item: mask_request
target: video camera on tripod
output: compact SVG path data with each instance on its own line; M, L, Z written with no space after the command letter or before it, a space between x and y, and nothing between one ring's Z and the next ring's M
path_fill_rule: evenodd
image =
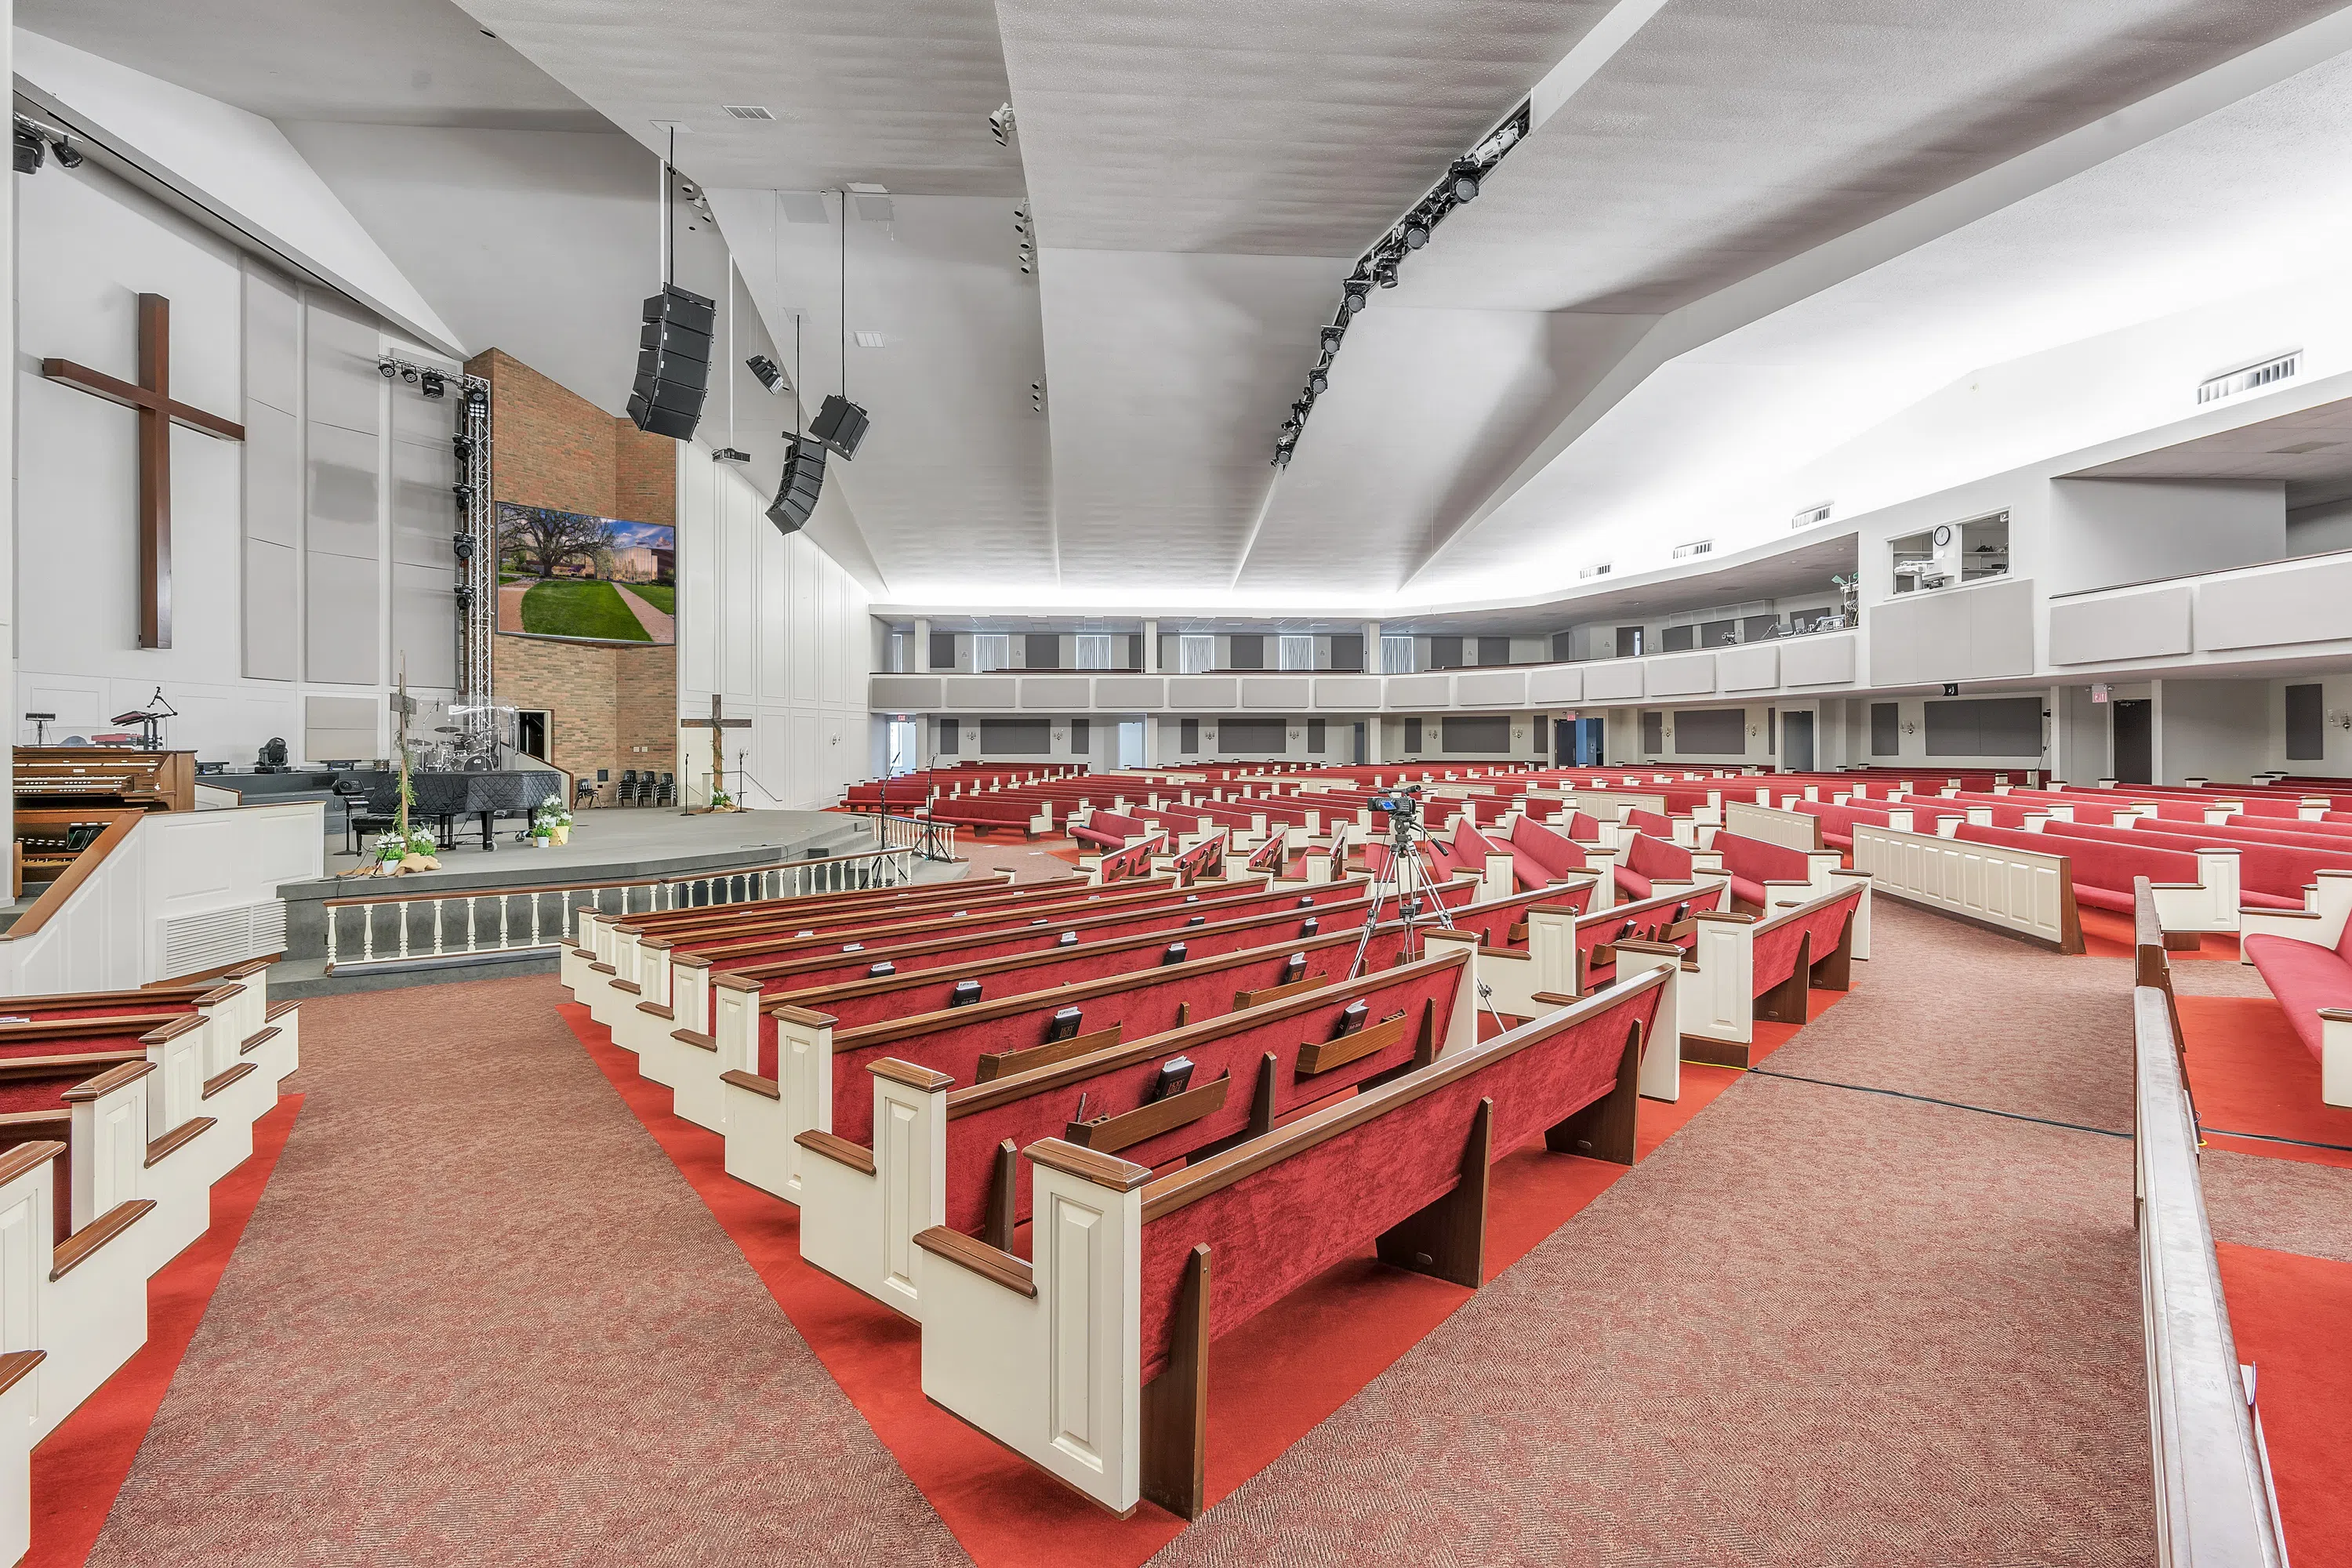
M1370 810L1386 815L1390 818L1391 834L1400 841L1422 826L1422 791L1419 785L1398 785L1376 794L1368 804Z

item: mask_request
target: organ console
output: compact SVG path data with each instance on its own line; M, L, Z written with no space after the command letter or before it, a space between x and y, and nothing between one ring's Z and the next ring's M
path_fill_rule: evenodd
M128 808L155 811L185 811L194 809L195 759L193 752L148 751L107 747L19 747L15 750L15 794L19 813L27 808Z

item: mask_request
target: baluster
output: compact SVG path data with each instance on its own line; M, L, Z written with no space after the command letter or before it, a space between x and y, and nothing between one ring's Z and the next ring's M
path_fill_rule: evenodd
M398 946L397 956L404 959L409 956L410 949L409 912L412 907L410 903L404 901L394 905L398 929Z
M499 948L502 952L510 945L510 937L509 913L509 894L502 891L497 895L499 902Z
M360 906L362 921L362 963L373 961L373 916L375 904L366 903Z
M439 899L432 900L433 920L433 954L437 957L444 952L444 912L446 901Z
M479 952L478 921L478 895L469 894L467 898L467 952Z
M327 968L331 973L335 963L337 955L337 942L340 910L332 906L325 906L326 930L325 934Z
M540 929L540 897L536 892L530 894L530 945L539 945Z

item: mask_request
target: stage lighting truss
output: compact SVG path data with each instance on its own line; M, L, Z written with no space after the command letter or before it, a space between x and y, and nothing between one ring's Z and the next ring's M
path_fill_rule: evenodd
M1374 289L1397 287L1401 267L1412 252L1428 246L1438 224L1455 208L1476 198L1493 168L1528 134L1531 105L1522 102L1481 141L1450 164L1444 175L1365 252L1341 285L1342 297L1331 322L1319 330L1317 356L1298 400L1277 433L1272 462L1276 468L1287 467L1316 399L1328 389L1330 371L1353 317L1370 304Z

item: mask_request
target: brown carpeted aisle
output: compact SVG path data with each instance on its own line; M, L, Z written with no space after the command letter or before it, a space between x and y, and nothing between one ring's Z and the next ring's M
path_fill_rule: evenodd
M2122 965L2055 956L1882 902L1877 949L1854 994L1763 1064L1775 1071L1996 1107L2010 1117L1760 1074L1747 1078L1326 1423L1161 1552L1167 1563L2143 1564L2153 1557L2128 1141L2016 1117L2127 1127L2127 1001ZM309 1104L92 1560L104 1563L951 1563L962 1554L552 1012L556 984L538 979L342 997L304 1005Z
M1462 1310L1344 1409L1159 1554L1156 1563L1701 1564L2143 1564L2153 1561L2148 1446L2128 1141L1920 1101L1751 1075ZM1771 1069L1985 1104L2024 1115L2129 1126L2128 996L2118 967L2055 956L1881 900L1875 952L1854 993L1763 1064Z
M302 1005L305 1102L290 1141L92 1555L92 1564L677 1564L698 1568L778 1562L963 1563L963 1553L801 1340L707 1210L620 1102L554 1011L562 988L551 976L318 998Z

